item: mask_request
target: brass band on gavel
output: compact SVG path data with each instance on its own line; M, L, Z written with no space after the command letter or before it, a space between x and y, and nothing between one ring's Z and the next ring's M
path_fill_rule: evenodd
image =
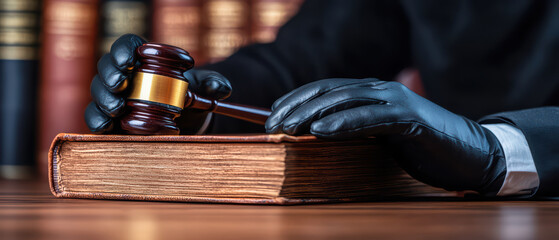
M159 103L174 106L182 109L184 106L186 93L188 86L188 82L174 78L161 75L141 72L137 72L134 77L131 89L131 93L128 99L132 99L141 100Z

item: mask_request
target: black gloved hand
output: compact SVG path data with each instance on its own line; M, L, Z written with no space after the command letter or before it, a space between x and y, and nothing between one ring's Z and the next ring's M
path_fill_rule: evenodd
M471 190L490 195L496 194L502 185L506 171L504 154L499 142L492 133L475 122L464 117L454 114L414 93L400 83L380 81L376 79L327 79L305 85L291 92L277 100L272 107L272 113L265 126L269 133L303 134L308 133L325 138L356 138L374 136L385 138L395 149L397 161L413 177L428 184L450 190Z
M91 84L91 93L93 100L88 106L85 112L85 120L90 130L95 133L101 133L118 132L118 123L115 119L124 113L128 82L131 78L132 69L138 64L135 54L136 48L147 42L138 36L131 34L127 34L122 36L113 43L110 53L104 55L99 61L97 65L98 69L98 73L94 78ZM220 74L213 71L192 69L184 73L184 75L190 83L188 89L201 96L213 99L223 99L229 96L231 92L231 86L228 80ZM207 119L208 113L200 110L184 109L177 121L177 125L181 131L181 134L192 134L197 132Z

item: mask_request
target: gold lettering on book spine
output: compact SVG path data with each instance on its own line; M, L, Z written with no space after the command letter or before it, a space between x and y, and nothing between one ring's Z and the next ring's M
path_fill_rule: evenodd
M20 1L12 0L4 0L0 2L0 59L9 60L35 60L38 58L39 30L39 0L24 0Z
M53 2L45 8L45 21L49 22L52 27L45 29L48 33L55 34L80 35L87 34L96 27L95 21L97 20L95 8L89 4L78 2Z
M20 12L2 12L0 15L0 28L30 28L37 27L39 22L38 21L38 13Z
M120 34L131 33L139 35L143 35L145 33L146 29L144 20L148 13L147 9L144 3L136 2L107 2L103 7L103 13L105 18L108 19L107 23L105 26L105 31L110 34Z
M248 7L244 1L234 0L222 0L218 1L209 1L206 8L207 10L207 16L208 26L212 27L221 28L239 28L245 26L247 22Z
M255 7L255 11L257 24L268 26L274 26L278 27L284 24L284 23L290 16L293 11L291 8L293 4L290 4L286 2L258 2Z
M208 50L207 55L212 58L225 58L229 56L236 50L245 44L247 40L245 36L242 31L236 31L214 31L207 34L206 39L206 43L208 46Z
M38 58L37 47L33 47L13 46L0 46L0 59L9 60L34 60Z
M297 11L299 4L296 0L290 0L286 1L259 1L253 4L253 17L254 21L253 24L252 41L259 43L265 43L274 41L276 37L278 29L288 21Z
M161 75L139 72L134 77L131 88L131 93L128 99L132 99L148 101L165 104L181 108L181 110L184 106L188 83L185 81Z
M40 1L38 0L3 0L1 1L0 2L0 10L7 11L34 11L39 10L40 6Z
M146 21L148 14L146 3L141 2L109 1L104 3L102 7L103 26L103 35L101 40L100 49L99 49L102 54L109 52L112 44L115 41L121 36L125 34L130 33L145 37L147 30L146 26L147 22Z
M248 35L248 17L249 11L248 6L245 1L237 0L216 0L214 1L208 1L208 2L205 8L207 18L205 23L209 29L205 34L203 43L205 47L207 56L211 62L219 61L229 56L240 47L247 44L249 36Z
M72 61L81 57L94 55L95 48L84 46L83 38L94 37L90 34L95 34L97 18L96 5L80 2L59 2L54 2L46 3L44 23L45 27L45 34L59 35L53 47L55 56L66 61Z

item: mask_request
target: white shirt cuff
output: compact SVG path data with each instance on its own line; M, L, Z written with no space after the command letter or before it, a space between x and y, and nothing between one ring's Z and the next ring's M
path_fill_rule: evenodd
M539 187L539 178L529 146L523 133L517 128L511 125L503 123L497 124L483 124L482 126L491 131L499 141L503 149L506 162L506 174L505 179L497 195L498 196L527 195L533 195Z

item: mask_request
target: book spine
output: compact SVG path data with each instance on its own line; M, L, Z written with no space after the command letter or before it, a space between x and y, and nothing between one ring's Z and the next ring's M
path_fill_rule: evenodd
M204 30L203 39L203 49L205 52L209 63L220 61L228 57L238 49L243 46L249 43L250 33L250 0L205 0L203 6L203 26Z
M39 34L39 22L40 0L5 0L0 3L0 178L13 179L18 179L31 177L33 173L35 133L37 77Z
M153 41L179 47L187 51L194 58L197 65L206 61L201 50L201 8L202 0L153 0L154 8L152 24L153 28Z
M150 20L149 15L149 0L102 0L100 13L101 11L100 43L99 50L101 55L108 53L113 42L121 36L128 33L136 34L144 38L148 37Z
M89 87L91 80L95 74L99 5L97 0L45 0L43 8L42 50L41 73L39 125L39 146L38 159L41 173L46 173L47 153L51 142L57 133L64 132L86 133L88 130L83 117L84 111L90 100Z
M302 0L252 0L252 9L251 40L255 43L268 43L275 40L278 29L293 16L298 10Z

